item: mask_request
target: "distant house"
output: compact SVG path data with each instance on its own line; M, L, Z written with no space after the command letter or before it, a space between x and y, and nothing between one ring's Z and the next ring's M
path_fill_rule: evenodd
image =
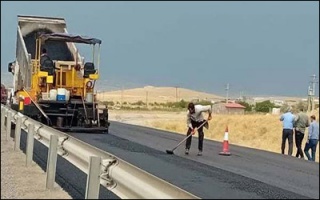
M282 100L273 100L273 103L277 106L283 106L285 102Z
M236 103L219 103L221 104L216 104L212 106L213 113L218 114L244 114L245 108L245 107L240 104Z

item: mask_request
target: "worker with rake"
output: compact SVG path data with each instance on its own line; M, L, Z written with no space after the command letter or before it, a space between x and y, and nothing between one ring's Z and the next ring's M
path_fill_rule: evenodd
M187 123L188 128L187 135L188 137L191 133L193 136L197 130L198 132L198 149L199 151L197 155L200 156L202 155L203 147L203 140L204 138L203 125L207 130L209 127L208 121L212 119L211 112L212 114L212 109L210 105L205 106L201 105L196 105L192 102L188 104ZM186 145L185 154L188 155L189 153L190 148L192 140L192 136L189 136L186 141ZM208 119L205 121L202 113L204 112L208 112Z

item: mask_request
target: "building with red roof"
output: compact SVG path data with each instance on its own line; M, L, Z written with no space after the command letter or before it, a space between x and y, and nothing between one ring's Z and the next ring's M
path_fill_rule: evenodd
M225 103L217 104L213 105L213 113L220 114L244 114L245 108L245 106L243 106L240 104L232 102L228 102L230 103Z

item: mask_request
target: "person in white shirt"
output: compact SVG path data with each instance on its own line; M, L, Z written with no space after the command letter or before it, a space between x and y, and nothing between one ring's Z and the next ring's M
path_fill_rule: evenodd
M198 156L202 156L203 146L203 141L204 137L203 126L198 129L199 126L205 122L204 118L202 114L204 112L208 112L208 120L212 119L211 113L212 115L212 110L211 105L204 106L202 105L196 105L192 102L188 104L187 123L188 129L187 136L191 135L190 134L194 135L197 130L198 132L198 147L199 153L198 151ZM186 145L185 154L188 156L191 145L192 140L192 136L191 136L186 140ZM204 126L208 129L208 121Z

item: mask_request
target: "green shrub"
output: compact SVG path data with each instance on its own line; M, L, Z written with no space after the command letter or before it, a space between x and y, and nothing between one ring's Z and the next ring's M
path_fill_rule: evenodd
M140 99L139 101L132 103L132 105L136 105L141 106L146 104L142 101Z
M249 104L249 103L241 101L240 102L236 102L243 106L245 106L245 111L250 112L252 111L254 106Z
M255 109L257 112L261 112L266 113L270 112L271 109L272 111L272 108L276 108L279 106L277 106L273 103L269 101L271 100L266 100L268 101L264 101L262 102L256 103Z
M114 102L112 101L104 101L103 104L107 106L114 106Z

